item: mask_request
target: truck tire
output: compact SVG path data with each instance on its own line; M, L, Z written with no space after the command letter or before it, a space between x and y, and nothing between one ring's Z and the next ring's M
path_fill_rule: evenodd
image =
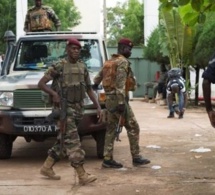
M103 159L104 146L105 142L105 134L106 130L102 130L97 132L96 132L92 134L92 135L96 142L97 154L97 156L99 159Z
M9 135L4 134L0 134L0 159L9 159L11 157L12 151L13 141Z

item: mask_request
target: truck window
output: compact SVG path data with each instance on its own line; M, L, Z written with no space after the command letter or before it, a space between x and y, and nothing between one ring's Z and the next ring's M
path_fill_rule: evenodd
M14 70L18 71L27 70L44 70L46 69L54 63L61 59L68 57L65 50L66 46L66 40L61 39L63 40L47 40L25 41L21 42L18 50L15 64L14 69ZM89 69L93 71L97 71L101 68L102 64L102 59L98 42L97 40L79 40L82 46L80 57L83 62L84 60L84 62L88 68Z

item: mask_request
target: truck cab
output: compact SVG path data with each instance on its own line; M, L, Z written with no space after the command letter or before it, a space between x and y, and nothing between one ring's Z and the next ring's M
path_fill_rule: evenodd
M65 49L67 40L70 38L75 38L79 40L82 46L80 58L86 65L90 73L90 77L93 78L101 68L105 60L107 60L108 56L104 40L102 38L98 33L82 33L62 32L31 32L21 37L15 42L11 33L6 34L5 38L7 42L7 49L2 69L0 80L0 159L10 158L12 154L13 141L19 136L24 137L27 142L34 141L45 141L47 138L56 136L59 130L54 122L47 124L45 119L52 111L52 106L48 100L48 95L41 91L37 86L38 82L48 68L57 61L66 57ZM89 97L84 99L85 107L85 111L83 119L78 127L80 138L87 135L92 135L97 144L97 157L103 158L104 140L106 126L105 122L98 123L97 111ZM95 91L103 109L105 110L104 101L103 97L105 96L101 85L98 90ZM47 84L51 86L51 82Z

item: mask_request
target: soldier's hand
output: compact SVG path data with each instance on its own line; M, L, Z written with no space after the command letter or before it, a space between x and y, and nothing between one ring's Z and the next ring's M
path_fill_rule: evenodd
M214 127L215 129L215 111L211 110L213 111L209 111L208 114L210 121L210 122L213 128Z
M101 123L102 122L103 114L101 108L97 108L97 113L98 123Z
M125 104L118 104L117 109L117 110L120 114L123 113L124 113L125 109Z

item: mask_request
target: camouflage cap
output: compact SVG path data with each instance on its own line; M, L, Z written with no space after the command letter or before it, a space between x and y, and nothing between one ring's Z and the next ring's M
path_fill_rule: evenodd
M123 38L119 40L118 44L123 44L128 46L133 47L133 44L131 40L127 38Z
M81 44L80 43L77 39L73 38L71 38L67 40L67 45L71 45L69 44L75 45L81 48Z

